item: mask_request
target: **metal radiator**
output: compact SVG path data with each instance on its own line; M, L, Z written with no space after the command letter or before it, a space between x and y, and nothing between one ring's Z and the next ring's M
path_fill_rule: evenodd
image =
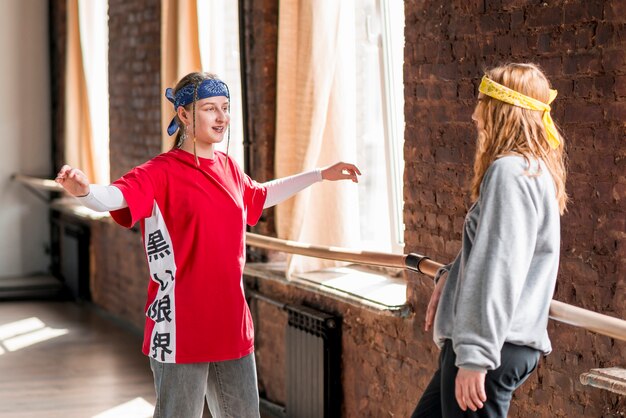
M87 301L91 300L90 285L90 228L86 222L72 215L68 215L56 210L51 210L51 242L52 272L54 276L61 279L73 298Z
M290 418L335 418L340 416L341 400L341 318L303 306L292 306L288 305L284 308L288 311L288 324L286 332L287 370L287 396L286 415Z

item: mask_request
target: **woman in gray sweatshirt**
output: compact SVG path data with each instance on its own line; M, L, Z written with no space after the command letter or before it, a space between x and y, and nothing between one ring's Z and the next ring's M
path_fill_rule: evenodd
M552 122L549 105L556 95L544 74L533 64L508 64L488 71L480 84L478 102L472 117L476 124L478 135L471 192L475 201L465 219L461 250L454 261L440 270L435 279L436 284L426 312L425 326L427 330L434 324L434 339L441 350L439 367L416 407L412 418L455 417L506 417L513 391L520 386L536 367L540 356L552 351L547 332L548 313L557 275L560 245L560 218L566 206L564 154L562 139Z

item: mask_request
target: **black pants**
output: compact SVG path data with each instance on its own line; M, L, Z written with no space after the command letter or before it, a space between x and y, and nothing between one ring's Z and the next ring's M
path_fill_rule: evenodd
M521 385L537 366L541 353L533 348L505 343L501 351L501 363L500 367L487 373L485 380L485 389L487 400L482 408L474 412L468 409L464 412L460 408L455 397L455 380L458 370L455 364L456 357L450 340L447 340L440 354L439 367L422 396L411 418L506 418L512 396L513 391Z

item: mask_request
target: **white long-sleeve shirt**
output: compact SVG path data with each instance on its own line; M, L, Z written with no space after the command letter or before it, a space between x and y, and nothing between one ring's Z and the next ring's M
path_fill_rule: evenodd
M322 181L321 169L315 169L310 171L287 177L273 180L262 184L267 190L266 200L264 204L264 209L274 206L291 197L300 191L308 187L317 182ZM121 191L116 187L112 185L104 186L105 185L90 184L90 193L85 196L77 197L81 204L94 211L103 212L112 211L122 209L128 206L126 201Z

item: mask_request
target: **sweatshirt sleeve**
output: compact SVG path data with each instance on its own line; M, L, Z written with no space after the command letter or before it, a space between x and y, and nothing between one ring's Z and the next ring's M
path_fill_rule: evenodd
M434 283L437 284L442 277L443 277L445 273L447 275L450 271L454 265L459 263L461 258L461 253L460 250L453 262L450 263L446 265L444 265L437 270L433 279Z
M482 371L496 369L500 364L500 352L511 324L529 269L536 241L538 224L537 210L533 202L532 182L536 179L525 174L522 166L505 158L495 161L486 173L481 186L479 201L480 212L471 251L466 261L459 289L456 311L456 322L452 338L457 367Z

